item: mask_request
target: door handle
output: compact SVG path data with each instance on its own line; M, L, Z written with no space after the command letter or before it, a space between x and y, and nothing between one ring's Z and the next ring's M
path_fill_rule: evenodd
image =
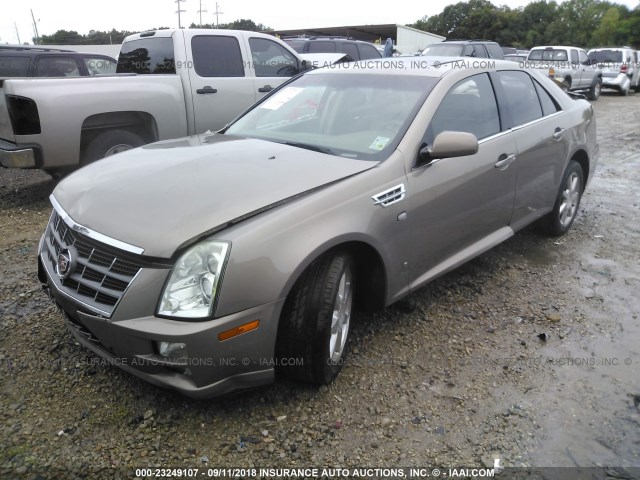
M554 132L553 134L553 138L556 140L558 140L562 138L564 134L565 130L564 128L557 127Z
M196 91L197 94L208 94L217 93L217 89L215 89L209 86L205 86L204 88L198 89Z
M269 85L265 85L265 86L259 88L258 90L260 93L264 93L269 92L274 89L273 88L273 87Z
M495 168L502 170L506 169L510 164L516 160L516 155L514 154L503 154L499 156L498 160L495 164Z

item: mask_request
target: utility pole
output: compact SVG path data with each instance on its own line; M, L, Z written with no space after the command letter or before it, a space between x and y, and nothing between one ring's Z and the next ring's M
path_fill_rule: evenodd
M182 2L187 1L185 0L175 0L175 2L178 6L178 9L176 13L178 14L178 17L179 29L181 29L181 13L186 12L186 10L182 10L180 4Z
M16 33L18 39L18 43L20 46L21 42L17 26L17 25L14 21L14 25Z
M219 15L223 14L225 12L223 12L219 9L219 5L216 1L216 8L215 12L216 18L216 28L219 28Z
M39 37L39 33L37 27L37 23L32 9L31 8L31 13L33 22L33 26L36 38L35 43L38 44L40 43Z
M202 13L206 13L209 12L205 9L204 11L202 8L202 0L200 0L200 10L199 8L198 12L200 15L200 19L199 23L201 27L202 25Z

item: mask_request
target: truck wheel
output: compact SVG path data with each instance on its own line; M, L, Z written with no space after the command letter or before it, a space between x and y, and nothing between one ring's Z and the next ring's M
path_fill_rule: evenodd
M279 372L292 379L317 384L330 384L341 370L345 355L350 327L355 284L355 264L352 256L346 252L334 252L326 255L312 263L298 281L286 300L278 329L276 356L279 360Z
M591 87L588 92L587 97L588 99L592 101L596 101L600 97L601 91L602 82L599 78L596 81Z
M551 236L559 236L564 234L570 229L577 214L581 198L584 188L584 176L582 167L577 161L571 160L561 182L559 191L552 211L537 221L537 225L543 232Z
M145 141L137 135L131 132L123 130L109 130L97 135L87 146L84 152L83 159L83 164L87 164L100 159L134 148L144 145Z

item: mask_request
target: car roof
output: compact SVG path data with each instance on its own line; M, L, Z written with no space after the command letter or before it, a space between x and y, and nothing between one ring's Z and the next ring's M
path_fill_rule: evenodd
M497 68L514 69L514 62L503 60L487 58L453 57L443 57L437 56L429 57L417 56L415 57L396 57L380 58L330 65L306 72L305 75L321 74L330 71L342 74L349 73L368 74L412 75L439 78L464 67L478 72L491 70Z

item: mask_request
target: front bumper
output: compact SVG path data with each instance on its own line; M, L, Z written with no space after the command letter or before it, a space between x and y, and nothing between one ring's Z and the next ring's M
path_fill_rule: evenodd
M36 153L34 148L26 148L0 139L0 165L6 168L22 168L26 169L31 168L36 168Z
M59 289L47 260L39 256L38 274L44 289L64 313L69 329L76 340L106 361L154 385L176 390L191 398L206 398L224 395L231 392L271 383L274 378L274 363L273 359L278 320L284 299L262 305L217 319L200 322L187 322L159 318L152 315L117 320L118 309L111 318L92 313ZM159 353L157 343L161 342L186 343L188 353L186 357L175 359L163 357ZM259 319L259 328L223 341L219 341L218 334ZM133 293L141 294L139 289L132 289Z

